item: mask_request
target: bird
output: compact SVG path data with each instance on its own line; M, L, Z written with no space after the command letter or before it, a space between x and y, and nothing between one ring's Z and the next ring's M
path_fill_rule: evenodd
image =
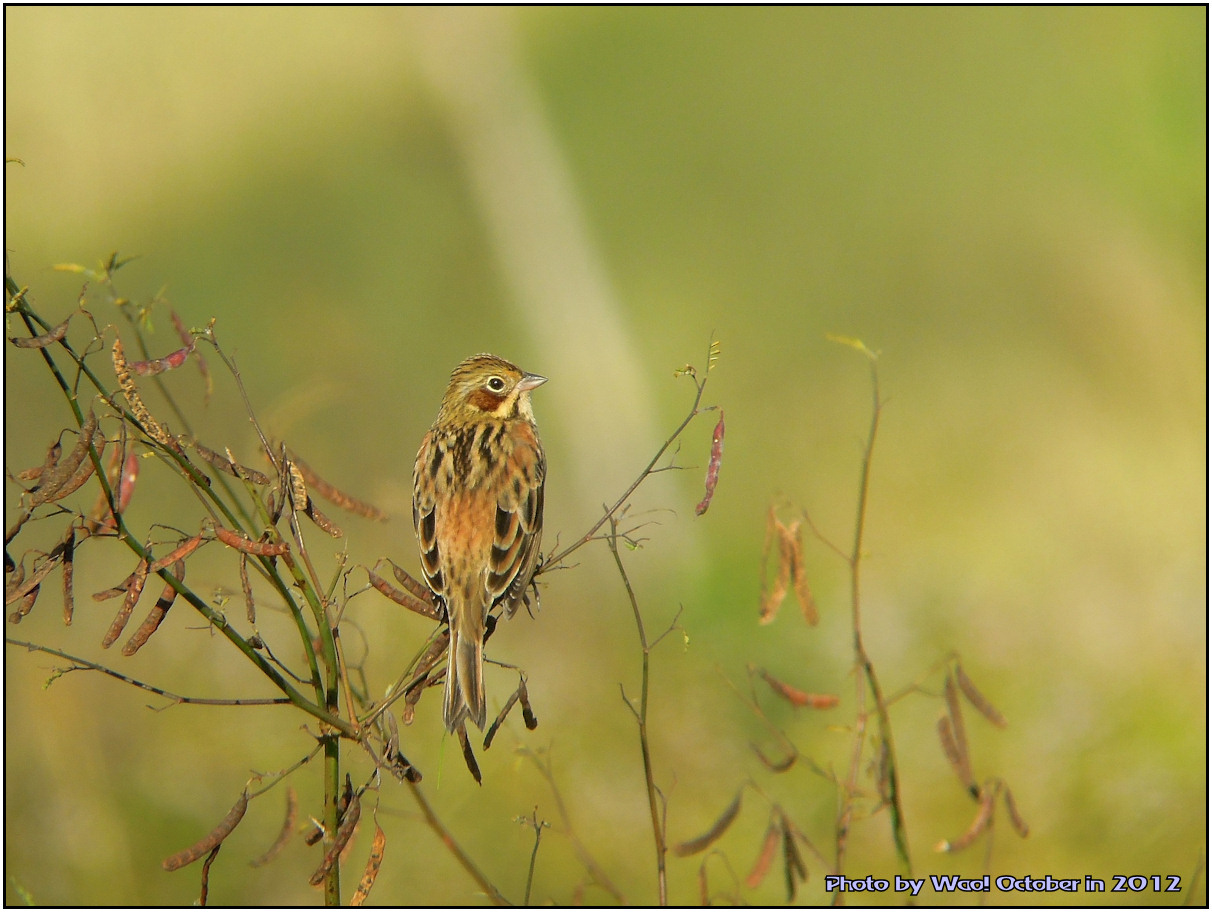
M435 421L423 438L413 471L413 519L425 581L444 611L449 631L443 714L446 729L455 734L468 719L483 731L487 711L483 675L483 644L488 614L500 605L507 618L525 601L537 565L542 531L546 461L537 430L530 395L548 378L524 371L504 359L485 353L466 358L453 371Z

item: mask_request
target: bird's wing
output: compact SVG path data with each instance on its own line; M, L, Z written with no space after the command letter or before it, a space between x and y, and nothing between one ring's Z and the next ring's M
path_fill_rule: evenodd
M537 563L541 536L544 499L545 459L534 433L527 428L528 433L521 435L509 457L510 463L506 476L507 482L499 493L495 518L494 542L492 547L486 584L493 603L504 602L507 616L513 613L522 600Z

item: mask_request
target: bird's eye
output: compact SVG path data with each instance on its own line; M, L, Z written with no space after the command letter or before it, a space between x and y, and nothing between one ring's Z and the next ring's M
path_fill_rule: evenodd
M503 391L506 385L504 380L498 376L493 376L488 379L486 386L489 390L498 393Z

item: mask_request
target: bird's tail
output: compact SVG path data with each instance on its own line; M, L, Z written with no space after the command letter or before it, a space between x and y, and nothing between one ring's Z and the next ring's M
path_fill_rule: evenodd
M482 731L486 720L486 705L483 675L483 613L477 608L450 612L450 639L444 697L444 720L448 730L454 734L465 719L470 719Z

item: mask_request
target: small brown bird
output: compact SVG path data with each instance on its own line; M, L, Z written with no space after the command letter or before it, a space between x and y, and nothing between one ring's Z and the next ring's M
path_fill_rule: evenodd
M482 729L487 715L483 677L483 643L488 613L499 604L508 618L525 599L539 556L544 501L545 459L535 423L529 394L547 378L527 373L497 356L482 354L464 360L453 372L435 423L424 437L414 467L413 517L426 582L446 612L450 635L443 714L447 729L455 733L466 718Z

